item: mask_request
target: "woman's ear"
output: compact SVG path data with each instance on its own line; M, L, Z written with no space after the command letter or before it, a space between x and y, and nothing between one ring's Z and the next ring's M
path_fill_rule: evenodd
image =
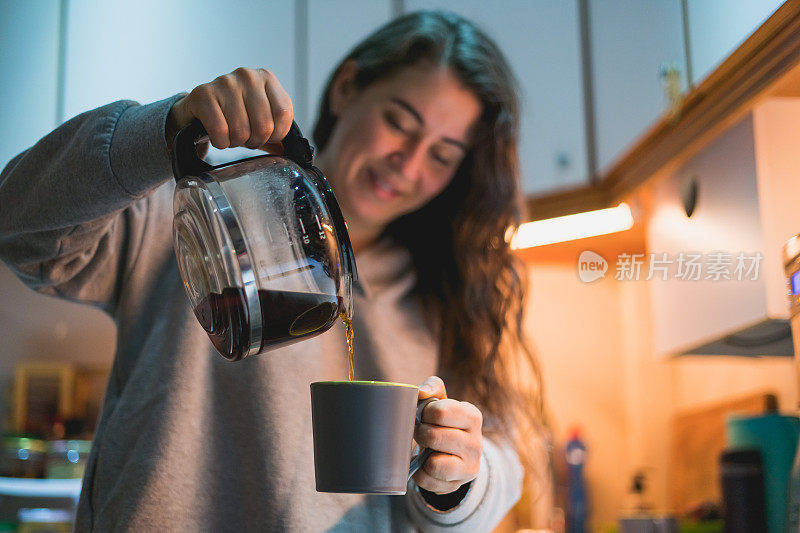
M355 78L358 71L358 67L355 60L349 59L341 66L334 79L331 86L330 97L330 106L331 112L334 116L338 117L347 106L355 95L357 91L355 83Z

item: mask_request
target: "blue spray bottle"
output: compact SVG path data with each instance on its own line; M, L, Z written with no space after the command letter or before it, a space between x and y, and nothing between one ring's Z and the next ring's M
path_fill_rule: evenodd
M566 460L568 468L568 533L583 533L587 532L588 510L588 500L584 472L584 468L587 456L585 444L580 439L580 432L576 428L571 433L565 449Z

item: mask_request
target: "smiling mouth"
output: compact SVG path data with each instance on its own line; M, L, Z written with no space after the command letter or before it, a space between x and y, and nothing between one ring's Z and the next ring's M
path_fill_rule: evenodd
M395 188L386 180L370 169L367 169L367 173L369 181L372 186L373 191L378 198L385 200L390 200L395 198L400 195L400 192Z

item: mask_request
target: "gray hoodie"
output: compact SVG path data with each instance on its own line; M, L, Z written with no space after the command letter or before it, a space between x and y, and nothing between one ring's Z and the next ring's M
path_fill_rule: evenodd
M177 96L145 106L128 101L115 102L71 119L11 161L0 175L0 258L30 287L42 293L98 306L111 316L117 327L117 350L81 493L76 530L190 531L490 531L520 496L522 469L512 448L485 439L480 472L457 507L442 513L427 504L412 481L405 496L327 494L315 492L309 383L347 376L346 343L341 323L320 336L232 364L217 354L193 314L180 279L172 247L172 175L164 137L166 114ZM357 255L362 291L354 301L357 378L417 383L437 372L437 342L423 323L418 300L410 292L415 280L407 251L385 241Z

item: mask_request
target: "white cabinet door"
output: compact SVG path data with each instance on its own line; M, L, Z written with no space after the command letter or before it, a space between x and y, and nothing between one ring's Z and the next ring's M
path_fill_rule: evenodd
M672 261L667 279L661 279L658 274L649 281L653 319L653 335L656 354L660 356L676 354L766 317L766 303L763 274L753 281L748 274L740 281L735 274L719 279L709 269L716 259L732 260L729 268L733 272L740 252L748 258L756 252L764 253L758 199L757 173L752 114L727 131L679 169L669 178L658 183L653 192L654 211L647 226L648 248L661 260L666 253L668 261ZM697 208L690 219L683 212L681 197L684 180L695 178L699 185ZM680 277L678 271L681 254L686 261L682 263L684 276ZM689 266L693 255L697 266ZM714 256L719 252L726 256Z
M392 6L390 0L349 0L345 2L331 2L327 0L308 0L308 56L307 103L300 109L300 103L296 108L297 120L306 136L310 136L318 113L320 99L323 91L333 70L348 52L365 37L390 20L392 16ZM346 21L346 29L340 25L331 26L333 21Z
M597 160L601 174L661 115L666 105L660 74L662 65L674 65L681 71L681 90L686 87L686 73L680 0L590 0L589 4Z
M693 77L692 83L696 84L701 81L728 56L782 4L782 0L687 0L689 36Z
M55 0L42 0L33 2L18 2L6 1L0 2L0 99L0 124L4 125L0 138L0 168L4 167L11 158L34 143L56 125L59 22L59 2Z
M578 9L577 0L543 0L527 1L501 0L489 3L482 0L405 0L405 11L436 8L446 9L471 19L496 41L508 60L521 85L522 110L520 154L523 190L528 194L586 184L588 175L587 166Z
M65 119L86 110L120 99L131 99L144 103L155 101L192 88L240 66L268 68L274 72L291 96L294 90L295 60L294 20L295 4L290 0L276 0L268 2L239 0L223 3L210 0L143 0L133 3L120 1L76 0L68 3L65 115Z

